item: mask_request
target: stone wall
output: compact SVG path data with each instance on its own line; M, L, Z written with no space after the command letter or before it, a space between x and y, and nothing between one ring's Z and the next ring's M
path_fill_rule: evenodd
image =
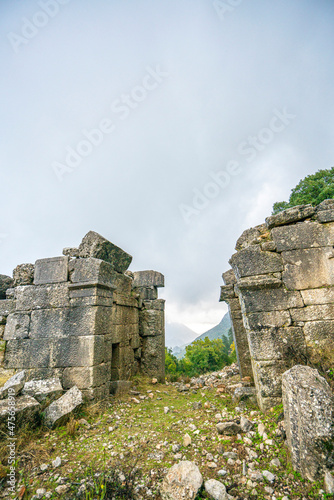
M164 381L164 301L158 298L157 288L165 285L163 275L154 271L144 271L133 273L127 270L132 257L96 233L90 231L84 238L79 248L65 248L62 256L37 260L35 265L25 264L17 267L13 273L13 279L6 277L0 278L2 286L0 301L0 362L7 375L25 368L28 379L59 376L65 390L76 385L87 399L99 400L106 397L115 381L126 380L138 372Z
M334 360L334 200L326 200L317 207L305 205L292 208L266 219L266 223L245 231L239 239L236 246L237 252L230 259L231 270L223 275L225 285L221 290L221 300L226 301L229 305L242 375L249 374L251 364L259 404L262 410L281 402L282 392L281 376L288 369L297 364L316 364L320 361L330 367Z

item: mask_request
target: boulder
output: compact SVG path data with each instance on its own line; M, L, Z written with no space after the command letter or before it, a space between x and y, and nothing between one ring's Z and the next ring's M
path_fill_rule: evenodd
M8 395L8 391L10 388L10 392L14 395L17 396L20 392L24 385L26 377L26 372L23 370L13 376L5 382L4 386L0 388L0 400L6 398Z
M16 266L16 267L13 271L14 284L13 285L14 287L18 286L29 285L33 284L34 276L34 265L30 263L27 263Z
M81 391L75 386L74 386L62 396L45 409L45 424L51 428L56 426L61 425L67 420L71 412L78 407L83 403L83 397Z
M124 273L128 268L132 260L132 256L131 256L115 245L94 231L90 231L85 236L79 246L79 257L91 257L103 260L112 264L114 270L120 273Z
M182 461L170 468L163 481L160 490L162 500L176 500L195 499L197 493L201 486L202 486L203 480L202 476L197 465L189 461Z
M40 404L33 398L29 396L18 396L20 397L8 396L10 398L0 401L0 433L2 432L9 433L10 436L15 435L18 428L27 425L31 428L36 427L40 422ZM8 422L9 410L11 413L11 417L13 410L15 413L13 423L15 425L12 429Z
M221 422L216 425L217 430L219 434L233 436L231 435L236 435L242 431L241 426L234 422Z
M11 277L4 275L0 274L0 300L2 299L6 299L6 290L12 287L13 287L14 281Z
M312 481L323 477L325 471L332 468L334 464L334 429L333 425L334 409L334 402L333 395L329 386L325 379L319 375L318 371L307 366L296 365L282 375L282 381L284 416L287 442L291 455L293 467L306 478Z
M213 499L214 500L227 500L228 498L227 494L226 489L223 483L214 479L210 479L205 482L205 490L209 497Z
M46 401L51 402L63 394L63 389L59 378L50 378L43 380L31 380L25 383L21 393L24 395L28 395L34 397L37 401L41 403Z

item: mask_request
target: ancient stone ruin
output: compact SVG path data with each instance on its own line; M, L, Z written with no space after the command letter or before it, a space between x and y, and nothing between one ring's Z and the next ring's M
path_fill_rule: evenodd
M13 272L13 279L7 276L0 276L0 370L9 376L20 370L24 370L28 380L59 377L64 389L79 388L86 399L100 400L106 397L134 374L139 373L164 381L164 300L158 298L158 287L164 287L164 275L154 271L131 272L127 270L132 260L131 256L92 230L83 239L78 248L64 248L63 256L37 260L35 264L18 265Z
M316 207L309 205L294 207L267 218L266 223L247 230L239 238L236 245L237 252L230 259L231 269L223 274L225 286L221 286L221 295L220 300L228 303L232 321L239 364L242 376L250 376L254 379L259 406L264 410L281 402L282 394L282 374L295 365L316 364L320 362L327 367L333 366L334 357L334 200L326 200Z

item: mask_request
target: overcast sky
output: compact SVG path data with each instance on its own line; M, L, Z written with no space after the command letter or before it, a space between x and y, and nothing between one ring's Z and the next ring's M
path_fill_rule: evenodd
M330 0L225 0L0 0L1 62L1 166L0 273L9 275L17 264L62 254L62 247L77 246L89 230L96 231L134 256L131 270L154 269L166 274L166 287L159 295L166 299L167 320L186 324L200 333L219 322L227 307L219 301L220 274L226 270L237 239L244 229L263 222L275 201L286 200L290 191L302 177L319 169L333 167L334 99L334 2Z

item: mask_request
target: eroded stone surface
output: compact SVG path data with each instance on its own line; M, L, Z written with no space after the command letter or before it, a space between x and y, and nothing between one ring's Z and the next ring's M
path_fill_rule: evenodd
M63 423L65 418L67 418L72 411L80 406L83 402L83 397L81 391L75 386L74 386L62 396L51 404L45 411L45 415L44 419L45 423L48 427L54 427Z
M202 476L197 465L189 461L182 461L171 467L171 468L165 477L160 488L161 496L163 500L177 500L194 499L201 486L202 486L203 480Z
M94 231L90 231L85 236L79 246L79 257L91 257L103 260L110 263L116 272L123 273L127 270L132 260L132 257L124 251Z

